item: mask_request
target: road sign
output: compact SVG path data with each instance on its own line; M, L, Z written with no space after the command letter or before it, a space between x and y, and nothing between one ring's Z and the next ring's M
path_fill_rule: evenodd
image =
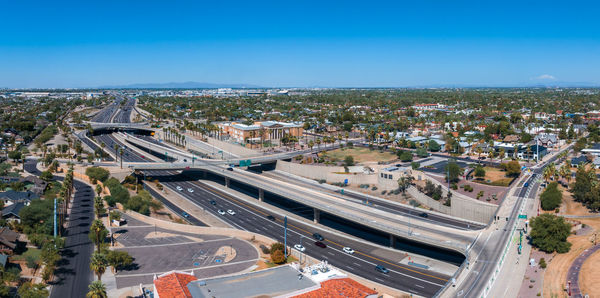
M345 179L344 181L344 185L345 183L347 186L348 182L348 179Z
M239 162L239 166L241 167L250 166L251 164L251 160L240 160Z
M518 218L521 219L527 219L527 215L525 214L519 214Z

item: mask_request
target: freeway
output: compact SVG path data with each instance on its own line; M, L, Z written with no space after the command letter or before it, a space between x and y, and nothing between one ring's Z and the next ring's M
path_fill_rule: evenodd
M66 234L65 247L60 251L62 258L59 262L59 267L56 271L57 280L52 285L51 297L61 298L64 297L85 297L88 291L88 286L94 278L89 266L89 261L94 248L88 236L90 225L94 216L93 207L91 207L94 196L94 192L90 186L75 179L73 183L75 188L74 198L71 207L71 212L68 218L68 226L66 229ZM36 168L37 160L27 160L24 166L26 171L34 175L38 176L42 173ZM62 180L62 177L55 177L56 180Z
M312 235L316 230L303 222L288 218L288 246L302 243L308 255L320 260L326 260L333 265L344 270L382 284L421 296L430 297L443 287L449 277L438 273L412 266L405 265L398 263L404 256L398 252L388 251L383 252L381 248L363 241L353 241L334 233L320 232L325 238L326 248L320 248L313 244L314 240ZM183 190L180 194L209 212L218 216L231 225L237 228L266 235L283 242L283 219L281 215L271 214L267 211L250 205L224 192L213 189L197 181L189 181L173 176L176 172L166 172L172 176L165 176L164 171L145 171L148 176L156 175L163 185L178 193L176 187L180 186ZM376 272L374 267L380 264L391 270L388 275ZM235 215L220 215L216 212L220 209L236 211ZM352 255L346 254L341 249L346 246L352 247L356 252ZM188 188L194 189L193 193L187 192ZM270 215L274 216L272 220L266 217ZM211 200L215 202L215 205L211 204Z
M371 201L369 207L409 217L421 221L427 221L436 224L440 224L451 227L461 229L475 230L484 228L484 225L472 223L426 211L422 209L416 211L411 207L402 205L397 203L387 202L383 199L375 201L368 197L357 193L347 192L341 196L338 191L333 191L326 186L317 183L313 183L300 179L295 179L286 175L279 173L276 171L264 171L261 175L277 179L286 182L291 183L308 188L317 189L321 192L353 202L360 202Z
M541 184L539 178L542 174L545 167L556 160L559 154L557 152L554 156L532 168L533 172L531 176L526 179L527 188L523 182L522 187L515 183L514 187L520 187L516 193L517 199L510 212L509 216L505 219L500 219L505 227L487 234L487 237L479 237L476 242L472 245L469 255L477 256L474 262L465 274L464 281L459 284L454 290L457 297L485 297L485 290L491 288L489 284L491 278L497 267L496 264L500 259L504 249L508 243L512 228L517 220L519 209L524 200L535 199L537 190ZM572 144L562 150L570 150Z

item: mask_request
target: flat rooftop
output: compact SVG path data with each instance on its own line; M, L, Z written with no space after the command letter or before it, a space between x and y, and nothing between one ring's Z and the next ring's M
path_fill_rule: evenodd
M291 266L287 265L273 268L226 277L207 279L195 281L188 284L188 288L193 298L228 297L274 297L291 293L302 290L318 289L320 285L304 275L299 279L300 272Z

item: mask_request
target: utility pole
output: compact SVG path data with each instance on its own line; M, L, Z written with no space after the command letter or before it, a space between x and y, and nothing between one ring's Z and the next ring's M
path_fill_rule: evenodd
M57 200L55 197L54 202L54 223L53 227L54 237L56 240L57 234Z
M285 257L287 258L288 255L287 250L287 216L284 216L284 247Z

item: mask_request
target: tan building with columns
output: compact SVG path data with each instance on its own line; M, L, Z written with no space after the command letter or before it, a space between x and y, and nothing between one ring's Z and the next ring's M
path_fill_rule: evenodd
M264 121L262 122L256 122L251 125L246 125L241 123L233 122L221 123L217 124L222 134L230 136L232 138L237 142L241 143L252 142L261 142L261 133L263 134L262 141L278 141L286 135L300 137L303 135L303 123L290 123L275 121Z

